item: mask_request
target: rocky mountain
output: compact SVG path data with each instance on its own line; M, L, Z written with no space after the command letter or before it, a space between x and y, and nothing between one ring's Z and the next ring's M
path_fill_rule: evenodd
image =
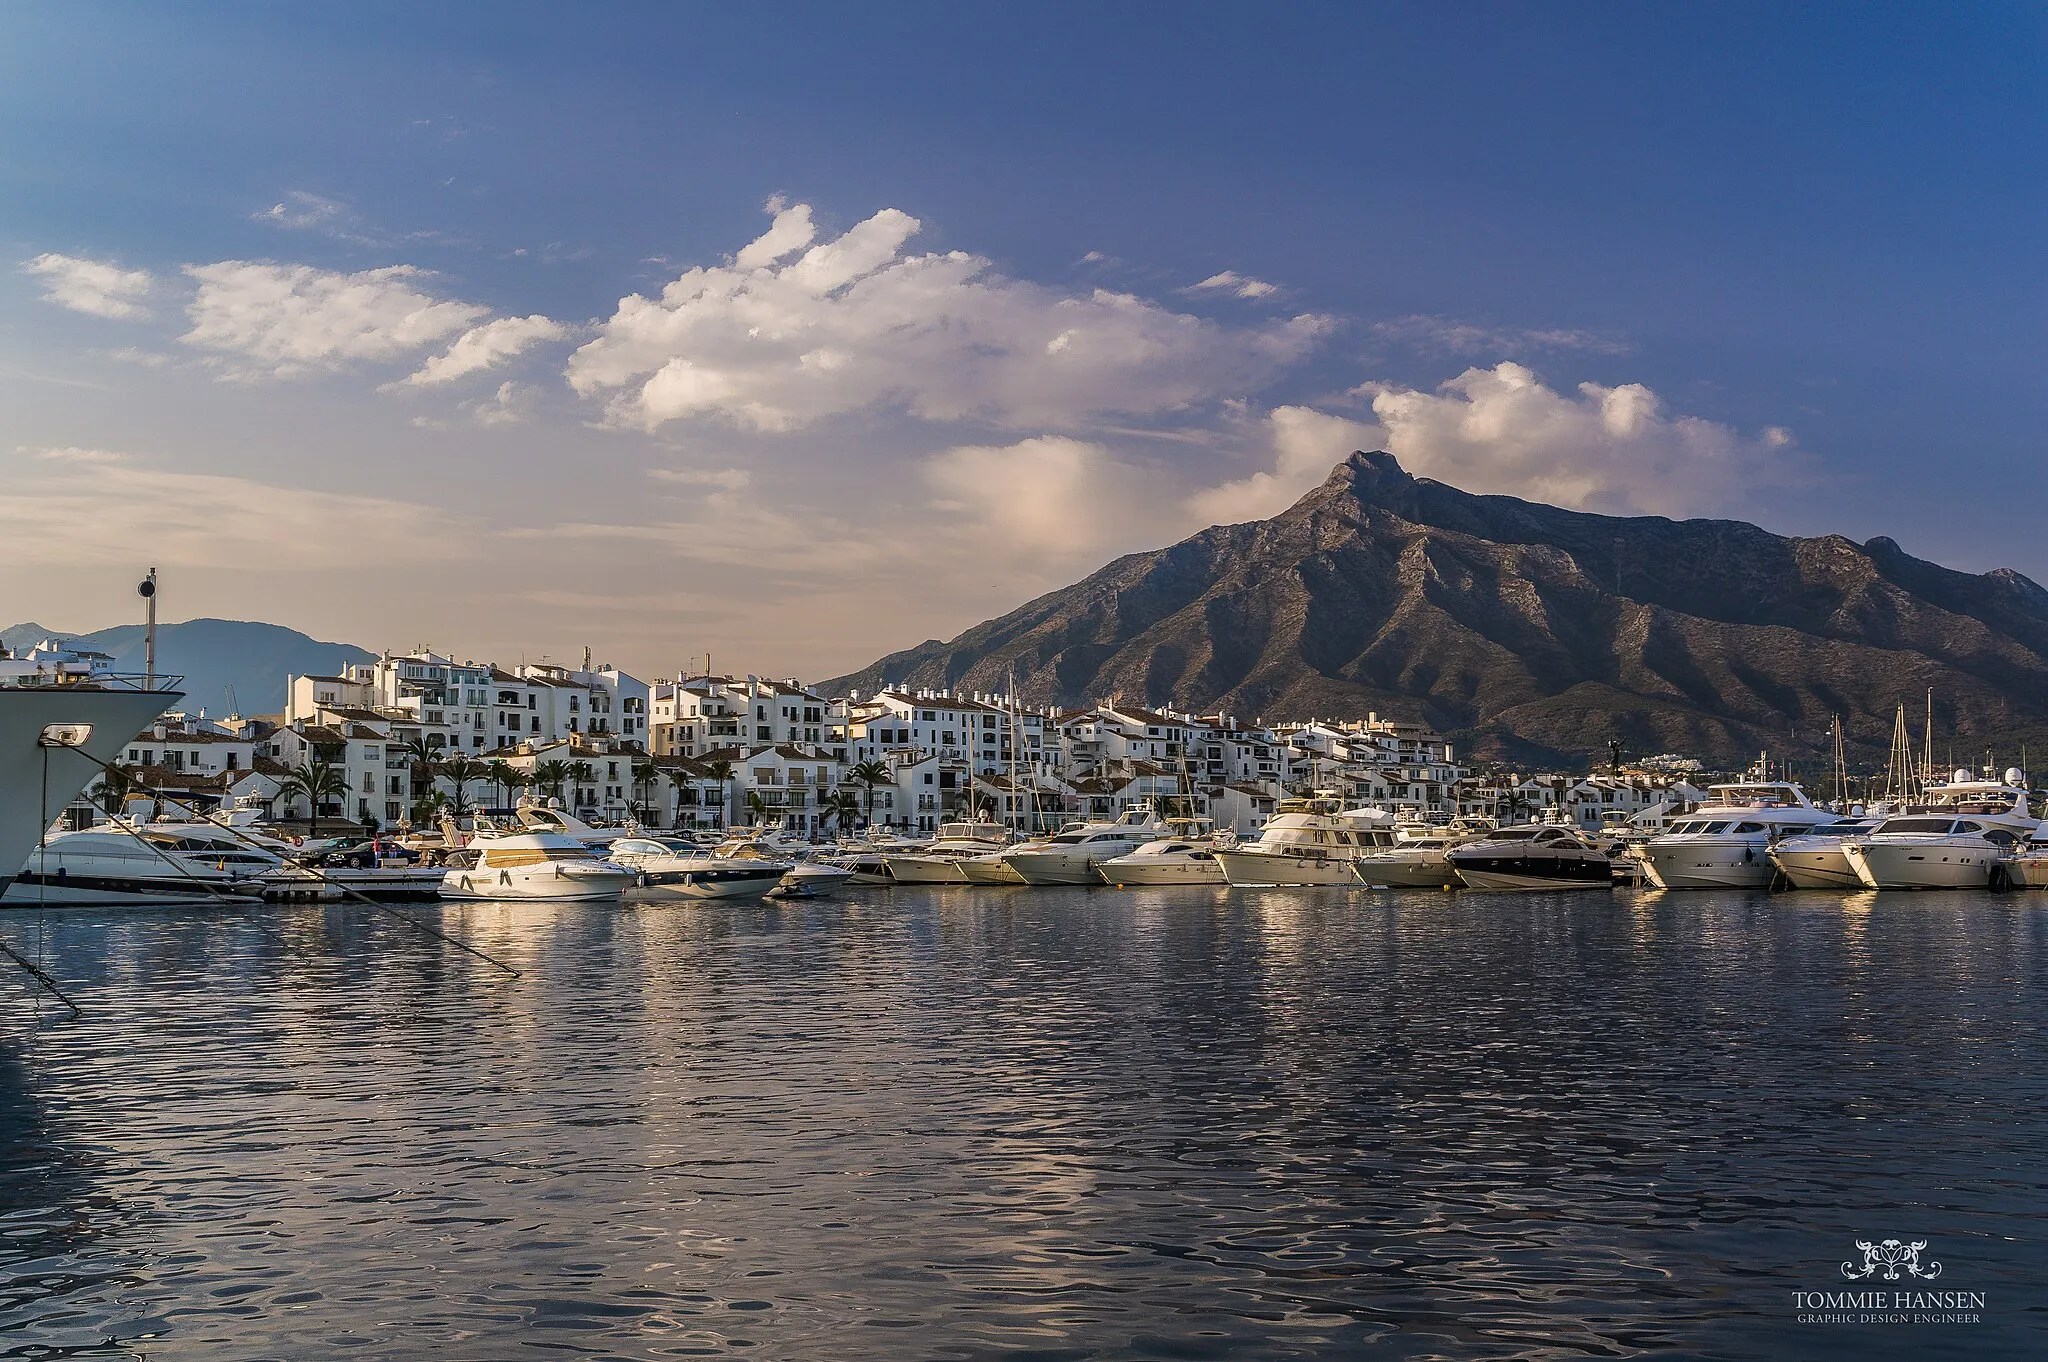
M160 673L184 677L185 707L221 716L236 707L243 714L274 713L283 710L289 674L330 673L349 663L374 660L375 654L353 645L318 641L293 629L266 623L205 618L158 625L157 667ZM118 670L140 673L144 665L144 628L141 624L122 625L82 635L65 634L31 623L0 630L0 646L26 648L53 634L75 646L113 655Z
M1985 739L2048 733L2048 591L2013 570L1968 575L1911 557L1890 539L1785 538L1743 522L1602 516L1460 489L1410 475L1387 453L1356 453L1292 508L1267 521L1211 528L1170 547L1120 558L1086 579L959 635L893 654L827 686L875 689L885 682L1001 691L1012 673L1027 700L1071 704L1107 695L1270 721L1368 712L1421 719L1462 737L1474 755L1556 759L1604 750L1612 737L1637 754L1678 750L1722 760L1825 750L1830 717L1841 714L1854 747L1882 755L1899 701L1917 715L1935 690L1938 753L1982 760Z

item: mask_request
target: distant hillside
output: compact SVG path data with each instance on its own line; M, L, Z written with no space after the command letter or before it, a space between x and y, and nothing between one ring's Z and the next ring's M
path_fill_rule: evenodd
M289 675L332 673L348 663L371 661L377 655L353 645L318 641L290 628L258 622L198 619L158 627L157 666L160 673L183 676L187 708L222 716L237 707L242 714L272 713L283 709ZM62 634L31 622L0 631L0 643L10 648L27 647L54 633L76 646L107 653L116 658L118 670L142 672L144 663L144 628L141 624L122 625L83 635Z
M1464 738L1475 754L1550 759L1599 752L1617 736L1634 755L1676 749L1722 761L1820 750L1832 715L1842 714L1854 745L1882 753L1898 701L1918 714L1930 687L1936 695L1937 749L1980 760L1979 735L2038 735L2048 723L2048 591L2013 570L1967 575L1909 556L1891 539L1784 538L1743 522L1590 515L1414 478L1386 453L1357 453L1293 507L1267 521L1211 528L1168 548L1133 555L952 639L901 651L825 687L873 690L884 682L1000 691L1012 671L1027 700L1071 704L1120 692L1132 700L1272 720L1379 713L1424 720Z

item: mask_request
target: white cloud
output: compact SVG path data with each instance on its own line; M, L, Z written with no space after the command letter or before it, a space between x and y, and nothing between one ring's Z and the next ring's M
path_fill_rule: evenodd
M1240 275L1234 271L1226 270L1201 280L1187 291L1226 291L1240 298L1251 300L1269 296L1278 292L1277 286L1258 279Z
M0 478L0 534L16 563L38 567L125 564L146 547L148 560L166 566L228 568L257 573L278 569L361 568L364 544L405 543L408 554L448 561L474 552L475 544L442 511L412 503L220 475L166 470L119 452L71 448L20 451L30 456Z
M908 255L903 248L921 224L899 210L883 210L831 241L819 242L807 204L778 210L771 228L724 265L689 269L656 299L630 295L569 363L569 381L583 395L609 394L611 420L652 429L672 420L709 415L756 431L786 431L882 403L899 403L917 418L940 422L976 416L1006 426L1070 427L1095 414L1166 412L1254 388L1307 351L1330 326L1328 319L1309 315L1252 328L1229 328L1106 289L1075 295L999 275L985 258L959 252Z
M1497 357L1540 350L1625 354L1631 348L1620 339L1585 330L1565 328L1520 328L1489 326L1429 315L1415 315L1372 324L1373 334L1427 353Z
M746 469L731 467L714 469L688 469L648 468L645 475L654 480L680 486L711 487L731 491L737 491L746 487L751 482L751 473Z
M21 447L19 451L25 453L38 460L75 464L96 464L101 465L125 462L128 456L120 452L74 446L37 448Z
M317 369L339 368L353 362L389 360L415 351L477 322L489 309L466 303L436 299L414 285L428 272L402 265L347 274L309 267L237 260L185 268L200 287L187 311L192 327L180 339L188 345L252 361L250 369L230 371L241 377L255 372L283 378Z
M44 299L77 312L110 319L144 319L150 314L140 301L150 293L154 281L149 271L142 269L126 270L110 263L46 252L22 264L22 271L45 281Z
M969 445L948 449L925 461L923 476L936 495L926 524L957 536L976 553L998 552L1049 566L1092 562L1108 545L1142 543L1170 499L1157 477L1122 461L1101 444L1058 436L1040 436L1005 446Z
M458 338L446 353L430 358L423 367L402 381L407 384L417 386L439 384L491 368L542 341L562 339L570 334L570 327L542 315L500 318L470 329Z
M1273 460L1272 469L1195 493L1187 500L1188 511L1197 525L1232 524L1268 518L1287 508L1328 476L1333 467L1355 451L1382 448L1386 434L1379 426L1347 419L1304 406L1281 406L1268 413L1265 424Z
M1666 415L1661 398L1640 383L1610 388L1583 382L1574 394L1555 392L1520 364L1503 363L1491 369L1471 368L1431 393L1369 384L1374 410L1387 433L1386 446L1408 471L1472 491L1507 493L1569 507L1607 512L1684 516L1742 509L1760 493L1805 481L1806 462L1789 432L1773 426L1749 437L1726 425L1695 417Z

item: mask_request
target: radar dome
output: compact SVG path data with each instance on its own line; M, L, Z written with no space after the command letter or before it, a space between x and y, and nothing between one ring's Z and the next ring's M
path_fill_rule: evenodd
M1956 768L1952 775L1952 783L1964 783L1972 780L1972 774L1967 768Z
M2026 779L2020 768L2006 768L2004 775L2004 781L2007 785L2016 786L2022 785Z

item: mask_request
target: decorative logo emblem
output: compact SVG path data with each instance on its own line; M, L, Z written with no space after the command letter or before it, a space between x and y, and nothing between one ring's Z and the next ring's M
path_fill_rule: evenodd
M1919 1254L1928 1247L1927 1241L1902 1242L1896 1238L1875 1242L1856 1240L1854 1246L1864 1254L1861 1266L1848 1262L1841 1263L1841 1272L1848 1279L1855 1280L1868 1278L1881 1272L1885 1281L1900 1281L1900 1268L1913 1277L1932 1280L1940 1275L1943 1266L1938 1262L1921 1263Z

